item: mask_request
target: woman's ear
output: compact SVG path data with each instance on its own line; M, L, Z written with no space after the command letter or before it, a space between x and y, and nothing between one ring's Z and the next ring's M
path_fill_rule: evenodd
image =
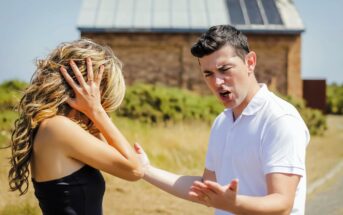
M249 74L254 73L255 68L256 64L256 53L252 51L251 51L246 55L245 59L248 70L248 72Z

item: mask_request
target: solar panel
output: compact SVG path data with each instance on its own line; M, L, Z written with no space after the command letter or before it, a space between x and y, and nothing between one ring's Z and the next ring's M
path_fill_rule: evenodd
M239 0L227 0L228 9L231 22L231 24L235 25L244 24L245 24L245 22L241 6Z
M263 0L261 1L264 8L264 10L268 20L268 24L273 24L282 25L283 23L281 17L275 4L275 0Z
M245 0L246 8L248 13L249 19L251 24L263 24L263 20L261 14L256 0Z

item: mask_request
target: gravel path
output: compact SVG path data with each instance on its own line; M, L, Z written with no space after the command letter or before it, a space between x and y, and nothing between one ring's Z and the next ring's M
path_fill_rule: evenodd
M325 184L321 186L320 190L314 192L307 201L306 208L306 215L343 215L343 170L341 170L334 178L328 181L329 188L324 188Z

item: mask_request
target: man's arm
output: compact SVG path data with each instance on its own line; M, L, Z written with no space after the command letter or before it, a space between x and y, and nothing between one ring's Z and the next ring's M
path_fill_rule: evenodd
M192 187L192 192L189 194L194 198L198 198L205 202L209 205L216 208L232 212L236 214L289 214L292 210L296 189L300 179L300 175L277 173L269 173L266 177L268 192L266 196L257 197L241 195L237 195L238 189L238 181L233 181L230 185L222 186L217 183L208 181L203 182L195 182Z

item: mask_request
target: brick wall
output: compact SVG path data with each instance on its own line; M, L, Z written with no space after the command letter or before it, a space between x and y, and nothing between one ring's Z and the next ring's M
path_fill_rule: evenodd
M196 41L200 34L169 34L147 33L137 33L133 34L127 33L82 33L82 37L90 38L102 44L110 45L115 53L124 62L124 75L127 83L130 84L137 82L156 83L185 88L197 91L203 93L209 93L199 70L197 59L192 56L190 52L191 45ZM251 49L257 53L257 62L256 75L259 81L268 84L272 90L285 94L300 97L302 96L302 84L300 70L300 49L301 43L300 36L282 35L247 35Z

